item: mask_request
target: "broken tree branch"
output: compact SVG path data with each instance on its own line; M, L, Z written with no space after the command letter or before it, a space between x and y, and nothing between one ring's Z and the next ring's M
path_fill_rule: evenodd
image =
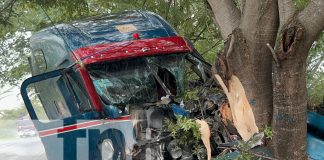
M214 14L214 17L219 28L221 32L222 38L225 39L227 38L229 34L231 34L234 29L239 26L240 21L241 17L241 14L239 10L235 5L235 4L233 0L208 0L208 2Z
M305 28L308 36L308 39L312 42L316 39L319 34L324 30L324 1L322 0L312 0L308 6L299 14L298 18L299 20Z
M235 127L242 138L245 141L249 140L253 135L254 133L258 133L259 131L257 126L256 125L254 115L251 107L247 99L244 88L241 83L239 79L234 75L232 75L228 81L228 86L227 88L221 77L217 74L215 74L215 78L219 83L227 97L230 105L231 113L232 111L233 122Z
M280 21L280 28L290 20L288 19L291 19L294 15L296 11L296 10L292 1L293 0L278 0L278 5Z

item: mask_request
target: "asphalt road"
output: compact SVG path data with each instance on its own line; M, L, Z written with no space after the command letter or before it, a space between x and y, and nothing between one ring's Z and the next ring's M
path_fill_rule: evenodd
M44 148L39 138L37 137L31 137L29 138L19 138L7 140L1 140L0 138L0 155L0 159L13 160L46 160L46 157Z

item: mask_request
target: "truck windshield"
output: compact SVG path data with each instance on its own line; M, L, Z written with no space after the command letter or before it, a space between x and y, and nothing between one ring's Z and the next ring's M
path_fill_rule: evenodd
M154 102L158 101L160 97L166 95L161 86L157 81L152 72L156 73L173 95L180 95L183 91L184 62L185 54L173 54L171 55L149 57L142 57L134 59L130 59L114 62L109 62L93 64L88 67L89 72L95 86L97 92L105 104L130 104ZM149 64L151 69L147 68Z

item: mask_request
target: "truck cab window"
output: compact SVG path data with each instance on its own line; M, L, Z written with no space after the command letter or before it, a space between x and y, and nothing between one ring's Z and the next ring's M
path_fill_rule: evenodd
M32 54L32 63L33 65L31 66L33 75L35 75L40 74L45 72L47 68L46 62L43 51L40 49L35 50Z
M28 87L33 91L29 94L32 95L37 95L37 97L38 101L35 101L35 105L33 102L33 106L40 106L38 110L44 110L45 113L49 120L57 120L65 118L70 117L75 114L77 114L75 111L76 104L75 103L70 97L72 96L71 92L68 88L67 84L62 76L58 76L60 77L51 78L43 81L37 82L30 86ZM33 100L34 97L28 97L32 100ZM52 89L49 89L49 85L50 87ZM36 108L33 109L37 110Z
M77 108L80 113L83 113L89 111L93 109L91 106L89 98L83 83L81 82L80 77L77 73L73 72L68 72L68 74L66 74L68 82L68 83L71 87L73 94L77 104Z

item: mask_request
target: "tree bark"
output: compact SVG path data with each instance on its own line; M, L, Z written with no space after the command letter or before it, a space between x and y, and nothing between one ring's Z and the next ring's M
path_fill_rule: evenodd
M236 75L241 81L253 110L256 121L259 128L271 123L273 128L274 134L272 145L275 156L279 159L307 159L306 150L306 136L307 132L306 115L307 104L306 75L306 61L310 47L319 34L324 30L324 0L312 0L310 3L301 13L297 14L293 4L292 0L253 0L243 1L240 14L237 14L239 9L233 6L234 2L231 0L207 0L213 10L216 22L220 28L223 38L226 39L224 52L219 56L215 63L215 72L226 82L231 75ZM276 46L276 52L273 56L266 44L274 46L277 36L279 25L280 20L280 32ZM274 58L279 59L280 66L272 65ZM235 11L229 11L231 7ZM227 20L233 17L232 21ZM225 5L223 9L221 5Z
M313 42L324 28L324 2L321 0L313 0L307 7L306 9L299 14L292 15L282 12L279 14L286 14L285 16L279 15L284 19L280 21L285 24L281 24L282 28L280 34L279 41L276 48L276 53L280 62L280 67L274 67L273 82L274 86L273 111L273 118L272 125L274 133L273 146L274 155L279 159L307 159L306 149L307 121L307 100L306 77L306 62L309 51ZM278 0L281 1L286 1L286 5L292 0ZM279 6L284 4L279 4ZM282 6L278 8L283 8Z
M279 23L277 0L248 0L245 5L240 26L243 34L246 40L246 44L248 47L248 53L244 53L248 58L238 69L238 77L239 77L246 91L249 100L253 109L257 125L260 129L270 124L272 116L272 97L273 93L272 84L272 55L266 44L268 43L273 46L274 46ZM234 59L238 57L233 57Z
M229 34L231 34L234 29L237 28L240 23L240 11L237 9L233 0L208 0L209 3L212 10L214 14L214 18L221 32L222 38L225 39L227 38Z
M284 27L281 33L281 39L278 45L279 45L276 51L280 63L280 67L274 67L273 82L274 87L273 110L273 117L272 126L274 134L273 143L273 151L276 158L283 159L307 159L306 150L306 139L307 131L306 116L307 104L306 97L307 99L306 80L306 62L307 54L312 43L306 43L305 30L301 24L294 20Z
M280 20L280 29L287 21L288 23L288 20L292 18L296 11L296 10L292 1L293 0L278 0L278 5Z
M233 74L237 76L242 83L249 101L252 107L258 128L262 128L271 123L272 113L272 56L270 51L265 44L269 43L274 46L277 31L279 22L278 19L278 15L277 0L250 0L245 2L244 9L242 12L240 23L236 28L232 28L231 35L225 42L225 51L226 55L220 56L227 65L229 74ZM212 0L209 1L212 8L219 8L219 6L212 6L215 5L223 5L220 3L211 3ZM225 82L229 76L229 75L220 74ZM221 25L223 21L216 17L217 24ZM227 29L222 35L228 33ZM232 48L230 47L230 43L233 43ZM221 13L215 13L216 16ZM220 63L216 62L216 66Z

